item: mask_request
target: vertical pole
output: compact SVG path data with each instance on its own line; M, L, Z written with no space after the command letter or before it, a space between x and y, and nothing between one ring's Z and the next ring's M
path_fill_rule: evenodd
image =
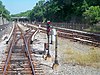
M57 42L58 44L57 39L57 35L54 36L56 36L55 47L55 63L58 64L57 55Z
M56 69L59 64L58 62L57 55L57 42L58 44L57 38L57 34L54 36L56 37L55 44L55 58L52 68L55 69Z
M46 59L51 57L49 50L49 41L50 29L50 21L48 21L47 24L47 34L48 44L48 48L47 57L46 55L45 60L48 60Z
M47 57L51 57L49 49L49 31L47 35L48 39L48 48Z
M52 33L51 36L51 44L53 44L52 39Z
M51 28L51 33L50 31L51 35L51 44L53 44L52 37L52 33L53 25Z
M45 55L47 47L46 48L47 43L44 43L44 55Z

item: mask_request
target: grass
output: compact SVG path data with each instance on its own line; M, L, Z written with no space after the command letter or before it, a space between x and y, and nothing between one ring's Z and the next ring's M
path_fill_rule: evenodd
M95 27L91 29L92 28L84 29L84 30L88 32L91 32L100 33L100 26L95 26Z
M88 66L86 65L98 68L100 68L100 50L95 50L97 49L92 48L89 52L85 53L77 51L71 50L73 49L66 50L66 52L64 52L66 56L65 61L68 62L73 62L79 65Z

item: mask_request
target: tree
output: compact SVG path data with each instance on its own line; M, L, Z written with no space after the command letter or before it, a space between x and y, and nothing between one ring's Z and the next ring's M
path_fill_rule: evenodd
M85 19L87 19L91 25L92 24L97 23L99 20L100 22L100 6L90 6L92 7L88 7L90 8L84 12L83 15L84 17L85 15Z
M45 21L49 20L53 22L72 22L81 23L83 22L84 24L84 17L83 13L87 10L88 10L89 7L94 6L100 6L100 0L41 0L37 3L36 4L31 11L30 10L28 16L30 17L31 21L35 21L34 20L42 22ZM16 16L22 16L24 13L19 14L21 15L17 14Z
M86 0L86 2L87 2L89 6L100 6L100 0Z
M43 21L44 15L44 7L43 6L45 1L44 0L40 0L37 4L36 2L36 5L32 10L29 15L29 16L31 20L32 21L36 20L37 21Z
M95 24L100 21L100 6L90 6L89 9L84 12L83 15L84 16L86 20L88 20L89 25L90 23L91 29L95 26L92 24Z
M28 17L31 11L32 10L27 10L27 11L16 14L10 15L13 17Z
M3 17L7 19L8 20L10 20L10 13L5 7L0 0L0 13L2 16Z

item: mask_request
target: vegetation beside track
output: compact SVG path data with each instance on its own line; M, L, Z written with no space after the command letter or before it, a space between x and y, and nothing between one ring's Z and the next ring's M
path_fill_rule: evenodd
M85 29L83 30L89 32L99 33L100 35L100 26L94 26L96 27Z
M79 23L83 24L86 23L84 24L88 23L89 27L92 28L93 28L93 24L95 24L99 22L100 20L100 1L94 0L88 1L90 0L66 0L68 1L64 0L40 0L40 1L36 3L36 4L33 8L33 9L28 11L19 13L20 14L11 15L13 16L22 17L20 16L30 17L28 18L32 21L41 22L47 22L45 21L49 20L53 22L60 22L75 23ZM99 30L95 30L98 28L92 30L94 31L98 31Z
M1 16L7 19L8 20L10 20L10 13L5 7L2 2L1 0L0 2L0 16Z
M71 62L79 65L86 66L91 66L96 68L100 68L100 50L99 50L92 48L90 50L85 53L83 52L76 51L72 49L69 49L64 52L67 56L66 55L65 62Z

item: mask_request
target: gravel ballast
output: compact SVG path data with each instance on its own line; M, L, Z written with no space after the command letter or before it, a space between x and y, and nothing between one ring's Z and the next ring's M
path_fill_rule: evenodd
M46 61L48 60L43 59L43 55L37 54L35 54L36 58L39 62L41 67L43 68L46 75L100 75L100 69L94 68L90 66L82 66L77 64L71 63L67 63L64 61L65 55L63 54L65 50L70 49L70 48L74 50L84 52L84 53L88 51L92 48L92 46L88 46L83 44L83 45L77 42L73 42L68 39L60 38L58 38L58 59L59 65L57 70L53 70L52 67L52 66L54 62L54 51L55 53L54 49L54 45L50 45L50 53L52 57L52 60L50 61ZM47 38L45 33L40 33L42 32L38 33L35 37L35 41L33 43L32 48L33 46L33 51L43 51L44 49L44 43L47 43L47 39L45 38ZM100 48L93 47L99 50Z
M7 24L9 25L6 25L2 26L4 25L0 26L0 29L4 29L0 31L0 63L3 62L1 61L5 59L5 53L7 46L6 42L8 38L10 33L13 26L12 24Z
M54 62L55 50L54 43L52 46L50 43L50 49L51 59L53 60L49 61L48 61L43 58L43 54L39 54L38 52L44 51L44 43L47 43L47 38L45 33L40 33L42 32L38 33L35 37L35 39L32 45L31 45L33 53L35 51L38 53L34 54L32 55L34 55L36 60L38 60L39 66L41 66L44 71L45 75L100 75L100 68L96 68L89 66L83 66L76 64L72 63L68 63L63 60L66 58L66 55L64 54L65 50L72 49L76 51L84 52L85 53L89 51L92 47L93 46L84 45L83 43L83 45L77 42L73 42L68 39L60 38L59 36L58 41L58 59L59 65L57 70L53 70L52 67L52 66ZM0 64L3 58L4 60L5 56L4 54L7 46L6 43L6 39L2 39L2 37L6 34L8 36L11 30L12 26L13 25L9 25L5 30L1 31L0 32L1 39L0 42L1 40L0 45L0 61L1 59ZM94 49L100 50L100 48L93 47L96 48Z

